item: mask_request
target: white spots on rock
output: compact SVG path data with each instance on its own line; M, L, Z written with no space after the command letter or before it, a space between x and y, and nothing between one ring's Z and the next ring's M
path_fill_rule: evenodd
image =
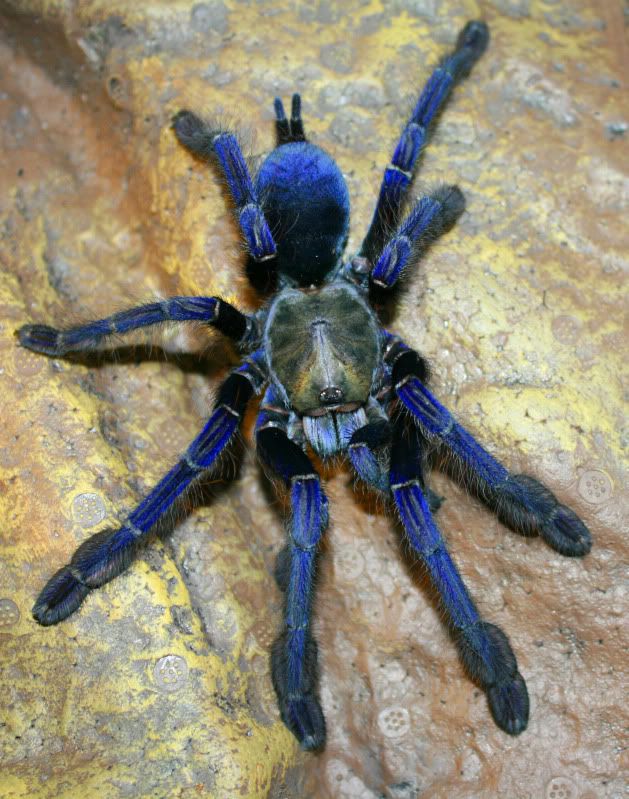
M188 665L184 658L177 655L168 655L159 659L154 666L153 675L156 684L161 691L169 693L178 691L186 684L188 677Z
M554 777L547 783L545 794L545 799L578 799L578 790L576 785L570 778L560 776Z
M354 539L345 543L341 546L335 547L334 560L336 573L341 580L346 581L354 581L363 574L365 566L365 560L358 548L361 544L358 540Z
M575 340L579 336L581 324L575 317L568 315L559 315L552 320L551 327L553 336L557 341L574 346Z
M411 725L410 714L406 708L399 706L390 706L383 709L378 716L378 726L383 734L388 738L399 738L404 736L410 731Z
M596 469L591 469L583 472L578 482L577 489L580 496L588 502L592 504L600 504L605 502L611 498L613 493L613 485L611 479L607 473L602 470Z
M0 601L0 627L6 627L14 625L19 621L20 613L18 606L11 598L2 598Z
M105 519L106 515L106 511L105 504L102 497L98 494L89 492L78 494L72 501L72 512L74 520L83 528L87 529L95 526Z
M30 351L22 347L15 349L13 356L16 372L23 377L31 377L42 370L45 360L41 355Z

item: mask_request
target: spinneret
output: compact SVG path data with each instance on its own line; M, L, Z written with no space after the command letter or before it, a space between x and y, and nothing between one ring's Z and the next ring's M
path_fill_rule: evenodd
M190 111L180 111L172 121L177 140L198 158L212 162L226 182L249 256L248 273L255 287L275 283L279 291L253 315L244 314L218 297L178 297L133 308L93 322L61 330L40 324L26 324L17 332L21 346L54 357L99 346L113 337L165 323L190 323L213 326L236 343L244 357L219 388L213 414L179 460L117 530L101 530L85 541L41 591L32 613L43 626L57 623L74 612L91 592L126 569L149 534L193 481L216 465L235 437L249 402L264 391L254 432L259 459L277 478L288 499L287 542L278 555L275 577L284 597L283 621L271 654L271 673L283 721L306 750L323 748L327 731L318 692L319 667L312 622L319 545L328 525L328 503L312 454L324 458L346 453L358 480L385 498L402 527L407 542L423 562L438 593L465 669L486 693L491 714L499 728L514 736L526 728L529 712L528 692L506 634L483 619L467 590L433 517L443 500L428 487L429 453L447 456L470 487L504 524L527 536L537 535L563 556L584 556L591 548L590 532L578 516L532 476L510 474L430 392L427 360L379 324L376 293L390 293L436 237L452 227L466 206L459 187L443 186L412 204L405 219L402 215L421 149L454 84L468 73L488 45L489 31L483 22L469 22L460 34L453 52L441 62L428 81L400 137L384 175L373 219L358 255L342 260L349 226L349 194L340 169L329 155L306 139L299 95L293 95L289 119L279 98L275 98L277 145L252 177L235 134L209 124Z

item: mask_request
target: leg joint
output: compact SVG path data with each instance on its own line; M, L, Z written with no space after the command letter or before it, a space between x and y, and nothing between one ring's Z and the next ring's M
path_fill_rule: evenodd
M199 464L186 452L182 459L185 463L193 472L197 473L203 471L204 467Z

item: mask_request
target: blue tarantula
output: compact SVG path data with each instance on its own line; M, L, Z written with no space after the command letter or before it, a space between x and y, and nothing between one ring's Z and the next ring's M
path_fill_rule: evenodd
M215 465L236 434L248 401L264 391L255 430L258 456L285 484L290 500L287 543L277 559L276 579L285 596L283 625L271 651L272 677L283 721L307 750L325 746L325 722L318 696L317 648L311 622L318 547L328 523L327 499L308 450L323 458L345 453L361 481L389 498L411 547L420 556L440 596L465 668L484 690L496 725L513 736L527 727L529 708L528 692L505 633L481 618L446 548L432 515L440 501L425 485L430 452L453 456L469 486L504 524L525 535L539 535L554 549L565 556L583 556L591 549L591 536L581 519L531 476L510 474L453 417L429 391L427 361L380 324L375 308L435 236L453 225L465 207L459 188L449 185L415 201L406 217L402 215L416 164L431 127L456 81L468 74L489 43L488 27L477 20L463 27L453 52L434 70L402 132L384 175L373 219L357 257L342 259L349 228L349 195L336 161L305 138L299 94L293 96L290 120L279 98L275 100L277 144L252 179L235 134L211 126L189 111L180 111L172 121L178 141L197 157L213 162L225 179L248 251L248 274L256 288L274 289L263 308L248 316L218 297L179 297L134 308L94 322L61 330L38 324L25 325L17 332L22 346L53 357L93 348L110 336L165 322L196 322L213 326L237 343L244 357L220 387L213 414L178 462L128 517L121 529L99 531L80 546L69 562L50 579L33 607L34 618L43 625L55 624L74 612L92 589L103 585L128 567L143 540L190 484Z

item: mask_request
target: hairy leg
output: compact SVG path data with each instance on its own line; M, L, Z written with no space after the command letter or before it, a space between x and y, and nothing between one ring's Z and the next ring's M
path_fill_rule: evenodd
M209 324L238 343L254 335L255 324L253 319L243 314L225 301L217 297L177 297L147 304L114 314L106 318L63 329L57 329L43 324L26 324L16 332L21 345L36 352L57 357L72 352L96 347L107 337L124 334L132 331L166 322L199 322Z
M352 436L348 450L349 458L353 468L362 481L379 491L388 493L389 489L387 464L391 438L391 427L387 420L382 419L370 422L357 430ZM379 453L385 450L380 458Z
M479 21L468 22L460 33L454 51L444 59L428 80L395 148L390 164L385 171L372 223L361 247L360 255L368 259L372 265L381 251L389 231L397 226L400 214L421 150L427 139L429 129L447 99L452 88L460 79L468 75L474 64L486 49L489 39L489 32L486 24Z
M192 112L183 109L174 116L172 123L173 129L180 143L196 156L205 160L215 160L223 173L237 210L239 225L251 256L256 261L264 261L274 258L276 254L276 245L265 217L244 157L237 139L233 133L214 129Z
M426 436L437 441L458 460L467 483L496 514L501 521L516 531L528 535L539 535L554 549L563 555L581 557L591 550L591 536L587 527L571 509L560 503L548 488L529 475L513 475L480 445L470 433L458 423L450 413L429 391L422 380L420 356L396 338L387 355L392 371L391 381L396 395L411 414Z
M33 616L42 625L57 624L76 610L91 590L101 586L128 568L134 557L140 543L191 482L215 464L236 431L247 403L253 393L259 391L264 377L255 361L249 359L229 375L219 391L215 410L199 435L192 441L185 454L129 516L124 525L116 530L103 530L90 537L75 552L69 564L53 575L40 594L33 608Z
M285 593L284 626L273 647L271 662L273 683L278 698L282 719L306 751L324 748L326 735L325 722L317 694L318 673L317 646L311 630L311 618L318 544L328 522L327 503L319 478L305 453L287 434L285 414L273 410L278 401L270 388L264 399L257 425L256 437L259 456L282 480L290 491L291 514L288 523L289 542L278 558L276 573L279 585Z
M374 266L369 278L371 284L383 289L392 289L409 264L418 260L431 242L455 223L465 208L465 199L458 186L443 186L430 196L420 198L413 207L410 213L399 228L387 241Z
M477 680L486 693L495 723L508 734L517 735L525 729L528 723L529 703L525 682L518 671L515 657L505 634L496 626L484 621L480 616L448 552L442 537L432 517L427 498L423 489L421 439L419 432L411 420L399 412L393 420L393 436L390 483L394 501L408 541L421 558L439 595L453 630L462 661L473 678Z
M351 465L361 480L371 487L386 494L390 494L389 477L389 470L391 435L390 425L386 422L371 422L356 431L352 437L348 450ZM437 512L445 499L423 484L422 489L427 499L430 510L433 514Z

